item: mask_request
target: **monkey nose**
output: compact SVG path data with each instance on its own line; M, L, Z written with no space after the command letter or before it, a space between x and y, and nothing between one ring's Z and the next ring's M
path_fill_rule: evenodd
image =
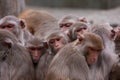
M97 62L96 61L96 58L92 58L91 61L93 63Z
M36 51L34 55L34 56L38 56L39 53Z

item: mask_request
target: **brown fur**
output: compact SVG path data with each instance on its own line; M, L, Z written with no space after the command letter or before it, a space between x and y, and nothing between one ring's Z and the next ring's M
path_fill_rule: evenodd
M31 59L30 58L29 54L26 49L19 45L18 41L17 40L13 34L7 31L0 30L0 37L1 35L0 40L0 80L34 80L34 71Z
M40 54L42 54L40 57L39 61L37 65L36 64L34 68L35 70L35 75L36 73L35 77L36 75L36 80L44 80L46 73L48 69L48 67L50 63L54 56L53 54L49 54L49 52L47 50L48 46L47 48L47 45L43 40L36 37L32 38L31 40L27 41L25 46L27 47L31 47L34 46L32 47L37 46L45 47L42 49L45 49L41 51L44 51Z
M102 50L102 52L99 57L98 61L94 67L92 69L91 67L91 72L92 70L93 74L90 75L95 75L94 79L97 80L107 80L109 79L109 75L112 69L112 67L118 60L117 55L115 53L115 47L114 40L115 34L112 38L111 36L112 32L110 32L114 29L108 24L101 24L97 25L93 25L95 26L91 29L93 33L95 33L101 37L103 41L104 45L105 48Z
M48 21L52 22L50 21L56 21L56 18L51 15L51 14L46 11L40 10L28 10L19 15L19 18L25 19L25 20L27 24L27 28L30 32L30 33L34 34L38 29L38 28L42 26L42 23L44 23L44 21L50 22Z

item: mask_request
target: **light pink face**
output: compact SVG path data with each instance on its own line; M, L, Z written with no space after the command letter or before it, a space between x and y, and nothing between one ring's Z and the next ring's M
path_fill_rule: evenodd
M65 44L63 42L63 38L61 37L57 37L59 38L56 38L49 40L50 47L51 45L55 51L57 51L61 49Z
M5 29L6 30L13 31L15 27L15 25L11 23L9 23L2 25L0 23L0 29Z
M96 63L96 62L98 59L98 57L101 52L101 50L97 50L92 48L89 48L88 53L86 57L87 62L90 66L91 65L95 63Z
M32 58L33 62L34 63L38 63L38 62L43 51L43 47L37 46L31 46L33 47L28 47L28 49Z
M64 23L60 24L60 28L62 31L66 31L67 30L71 27L73 23L71 22L66 22L68 23Z

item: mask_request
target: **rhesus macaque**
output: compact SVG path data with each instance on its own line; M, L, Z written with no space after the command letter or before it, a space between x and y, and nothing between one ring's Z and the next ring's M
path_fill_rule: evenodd
M34 80L34 71L31 59L30 58L29 54L25 48L18 44L18 40L16 39L15 35L14 35L10 32L6 30L0 30L0 80Z
M34 66L36 67L39 61L40 57L46 53L47 49L47 43L43 42L44 41L36 37L31 38L33 39L27 41L25 44L25 46L28 50L31 56Z
M74 23L79 22L79 17L71 15L66 15L68 16L63 17L58 23L61 30L62 31L66 32L66 30L68 30Z
M83 33L90 31L90 25L86 24L88 23L80 22L76 22L78 23L73 24L69 30L68 30L67 34L71 40L72 41L73 41L80 37L80 35L81 37Z
M28 50L31 56L34 66L36 76L36 80L44 80L48 67L54 55L53 54L49 54L48 49L47 51L48 47L48 46L46 42L43 42L45 41L36 37L33 37L32 39L26 42L25 46Z
M19 18L25 19L27 26L28 27L26 27L29 32L30 30L30 34L31 32L34 36L34 33L38 31L41 26L43 26L43 23L46 22L46 23L49 22L56 22L57 21L56 18L46 11L42 10L26 10L26 11L19 15ZM48 26L49 26L49 25L48 24Z
M36 36L44 39L45 37L46 36L50 33L54 31L59 30L59 26L58 26L57 22L45 22L41 24L43 26L40 26L38 30L34 33L34 36Z
M115 63L112 68L110 75L109 80L120 80L120 61L116 63Z
M14 16L6 16L4 17L0 20L0 29L4 29L9 31L13 33L18 39L21 44L24 45L25 39L25 38L26 36L29 37L32 35L28 34L30 35L27 34L25 37L24 33L25 34L28 33L30 33L25 30L24 31L25 26L26 28L24 20L18 18ZM30 39L28 38L26 38L26 39Z
M95 76L94 79L91 80L107 80L109 79L109 75L112 69L113 65L117 62L118 62L118 57L115 53L115 47L114 40L116 36L116 33L112 27L108 24L101 24L99 25L94 25L91 30L94 34L95 33L101 37L103 41L104 45L104 50L103 48L102 52L99 57L98 60L95 65L94 64L92 68L91 66L91 70L93 73L93 74L91 73L91 76Z
M47 76L46 74L46 79L44 80L90 80L89 78L90 76L88 64L93 64L97 62L97 60L98 56L103 48L103 43L101 38L97 35L93 33L86 33L85 32L84 37L81 37L75 41L66 45L56 54L51 63L48 69ZM86 59L89 59L90 60L88 63ZM95 44L96 43L98 44Z
M70 40L68 36L61 31L57 30L53 32L52 32L49 34L48 35L46 38L47 42L52 53L55 54L68 43L70 42Z

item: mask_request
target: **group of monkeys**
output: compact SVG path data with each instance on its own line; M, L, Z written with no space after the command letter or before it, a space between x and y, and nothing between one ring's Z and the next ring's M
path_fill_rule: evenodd
M70 15L64 16L62 19L58 20L48 12L41 10L42 11L34 10L27 10L19 15L18 17L10 15L4 17L0 19L0 80L120 80L120 62L119 53L115 53L115 44L114 40L118 37L120 36L120 27L114 28L107 23L99 24L95 24L91 23L85 18L80 18L76 16Z

